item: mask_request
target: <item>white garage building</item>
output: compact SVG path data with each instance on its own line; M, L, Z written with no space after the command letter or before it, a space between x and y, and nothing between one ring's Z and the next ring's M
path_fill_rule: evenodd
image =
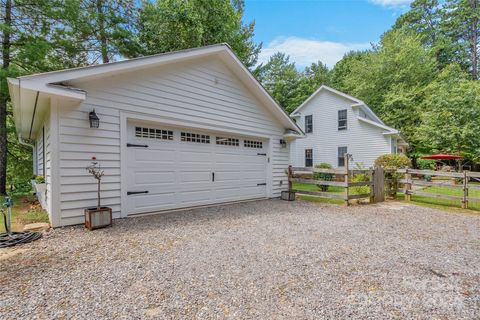
M83 209L96 206L96 181L85 169L94 155L106 173L102 181L102 205L112 207L114 218L175 209L254 199L277 197L288 186L286 172L289 162L288 142L304 134L267 93L226 44L222 44L94 66L26 76L9 80L18 137L33 146L35 175L45 176L47 186L44 203L53 227L83 223ZM88 118L93 110L100 120L99 128L92 128Z

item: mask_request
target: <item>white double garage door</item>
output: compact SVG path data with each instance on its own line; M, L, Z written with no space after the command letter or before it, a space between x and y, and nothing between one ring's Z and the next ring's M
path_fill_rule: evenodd
M259 138L245 138L232 135L198 131L193 129L171 128L159 125L151 125L129 122L127 126L127 204L128 215L219 203L259 198L265 198L267 194L267 141Z

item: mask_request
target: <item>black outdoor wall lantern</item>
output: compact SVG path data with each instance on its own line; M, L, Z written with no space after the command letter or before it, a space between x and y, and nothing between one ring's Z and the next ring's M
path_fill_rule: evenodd
M287 146L287 142L285 140L281 139L280 142L280 144L282 148L286 148Z
M95 114L95 109L89 113L90 128L99 128L99 119L96 113Z

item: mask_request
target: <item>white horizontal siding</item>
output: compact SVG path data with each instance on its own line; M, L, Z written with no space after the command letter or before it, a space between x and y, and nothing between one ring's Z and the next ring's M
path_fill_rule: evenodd
M75 86L87 91L87 99L81 106L73 108L59 108L59 125L60 203L62 225L81 223L83 219L83 208L96 206L96 184L94 178L86 172L85 167L90 164L92 156L96 156L105 172L102 182L102 204L112 207L114 217L119 217L121 209L120 116L121 111L172 121L185 121L193 126L197 125L214 130L239 131L246 135L270 137L272 142L272 153L270 157L272 172L272 196L277 197L288 185L285 170L288 166L288 149L279 147L285 129L274 120L274 116L261 105L257 100L223 63L212 59L195 61L188 64L179 64L97 81L71 83ZM100 129L89 129L88 114L94 108L100 119Z
M313 115L313 133L308 133L305 139L301 139L297 140L291 144L290 161L293 166L305 166L305 149L313 149L313 165L323 162L330 163L333 167L337 167L338 147L346 146L349 153L353 155L353 167L357 165L368 167L372 166L376 158L381 155L386 153L390 153L390 138L383 135L384 130L378 128L368 124L363 123L357 119L355 112L351 106L354 102L328 91L321 91L305 106L300 111L302 116L297 119L297 123L303 130L305 125L304 118L308 115ZM338 131L338 110L347 109L347 130Z
M50 116L48 113L45 119L46 119L44 123L45 141L45 180L47 189L46 194L46 209L50 216L52 213L52 204L51 200L52 192L52 151L50 131Z
M50 114L48 113L44 115L44 119L42 122L41 128L36 137L34 151L36 154L35 161L36 159L36 175L43 176L46 184L46 192L43 194L37 194L40 204L48 213L51 218L52 214L52 204L51 200L52 192L52 151L50 129Z
M36 151L37 169L36 171L38 176L43 176L44 174L44 158L43 149L44 151L43 144L43 137L42 130L39 131L41 132L37 135L36 142Z

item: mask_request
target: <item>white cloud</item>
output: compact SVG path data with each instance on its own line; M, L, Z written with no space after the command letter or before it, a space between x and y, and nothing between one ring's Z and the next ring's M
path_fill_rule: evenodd
M342 59L344 54L352 50L360 50L367 49L371 47L370 43L344 43L318 40L295 37L281 37L273 40L264 47L259 55L259 63L266 63L271 55L277 52L282 52L290 56L290 61L294 61L297 67L302 68L320 60L330 68L334 66L336 62Z
M414 0L369 0L370 2L374 4L379 5L386 7L404 7L409 5Z

